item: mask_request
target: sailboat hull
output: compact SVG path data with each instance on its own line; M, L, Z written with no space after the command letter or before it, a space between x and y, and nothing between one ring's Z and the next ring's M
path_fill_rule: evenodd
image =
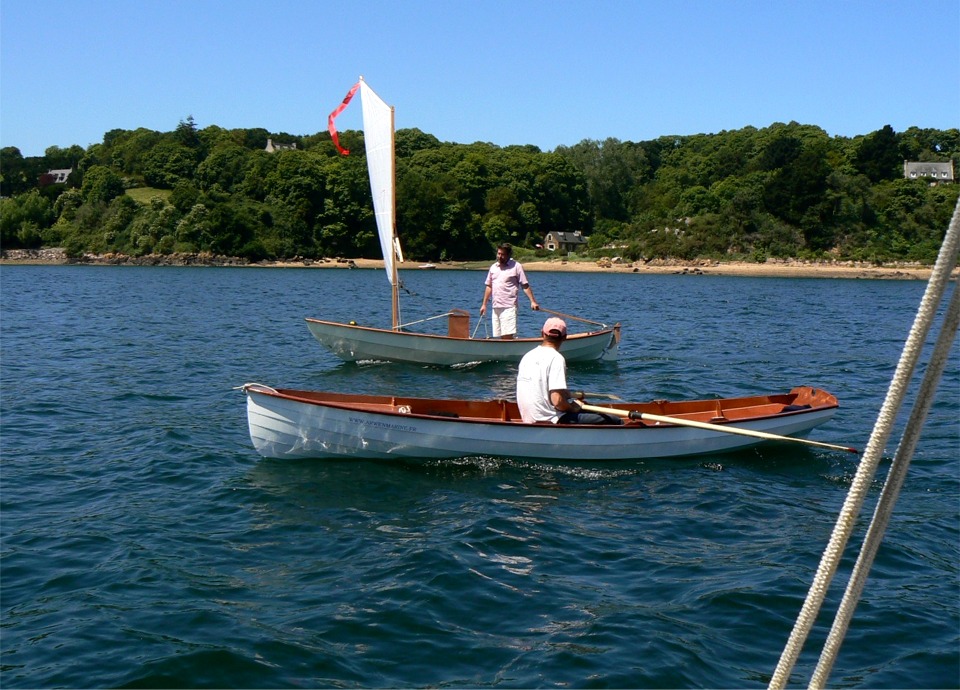
M506 362L517 362L528 352L540 343L540 338L518 338L513 340L464 338L389 330L306 318L308 328L315 338L335 355L346 361L387 361L440 366L449 366L491 361ZM590 332L571 334L563 344L563 355L568 362L595 361L616 361L621 330L618 324L612 327Z

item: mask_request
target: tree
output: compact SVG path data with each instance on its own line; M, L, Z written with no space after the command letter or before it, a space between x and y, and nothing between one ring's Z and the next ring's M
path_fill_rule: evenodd
M44 159L45 158L47 169L64 169L77 168L81 160L85 157L86 153L83 148L77 145L73 145L65 149L57 146L48 147L45 151Z
M25 193L33 189L37 186L40 175L48 169L45 165L43 158L38 157L24 158L17 147L5 147L0 150L0 196L10 197Z
M397 224L408 258L475 260L491 256L491 244L504 240L531 247L549 230L582 230L592 234L588 246L595 254L614 241L625 256L817 256L829 251L840 258L933 260L960 189L960 185L934 186L901 178L901 160L952 161L960 170L960 130L910 128L898 136L890 127L856 138L830 137L819 127L791 122L710 134L660 137L650 141L588 140L547 153L532 145L500 147L483 142L466 145L446 143L415 128L396 132ZM0 193L3 199L0 239L4 246L62 245L72 255L85 252L209 251L253 257L302 255L380 256L361 131L342 132L341 141L354 152L346 158L337 154L326 131L300 137L258 128L226 130L213 124L199 131L191 116L170 132L112 130L88 149L49 147L44 156L24 158L16 147L0 148ZM123 190L145 185L171 190L165 201L137 204ZM76 171L68 184L37 184L46 170L71 167ZM266 139L298 142L297 151L265 152Z
M122 180L111 170L104 166L94 166L85 172L81 192L85 202L91 204L107 204L113 199L125 193Z
M129 175L141 175L147 154L164 139L161 133L144 128L140 128L134 131L112 130L104 136L104 143L99 146L95 145L87 152L91 160L85 167L94 164L106 165L115 168L118 172Z
M191 180L195 175L197 164L194 151L180 143L172 141L161 141L142 157L143 164L142 171L145 181L152 186L164 189L171 189L179 182L185 180Z
M0 244L5 248L32 248L40 246L42 230L50 227L54 220L54 214L51 203L36 190L15 197L0 199Z
M866 136L861 139L856 156L856 167L874 183L884 180L891 180L901 176L902 162L897 136L890 125L885 125L882 129Z
M212 150L208 156L196 168L196 178L200 189L209 189L216 183L222 190L231 194L238 190L244 180L252 157L250 151L228 140L222 143Z
M189 115L185 121L180 121L174 133L174 140L181 145L188 148L195 148L199 147L201 142L197 132L197 127L192 115Z
M649 173L649 163L644 149L630 143L625 143L613 138L609 138L602 142L585 140L571 148L560 147L556 150L582 172L587 185L588 195L594 218L626 221L630 215L632 191L641 184Z

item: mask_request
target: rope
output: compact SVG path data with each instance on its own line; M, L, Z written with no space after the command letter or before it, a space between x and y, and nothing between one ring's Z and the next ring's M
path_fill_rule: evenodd
M406 327L441 318L447 317L453 314L451 312L447 312L445 313L411 322L399 325L398 328L406 328Z
M960 240L960 200L958 200L951 222L892 380L869 441L806 599L769 684L771 690L784 688L804 644L814 623L866 495L893 427L897 412L901 405L937 308L942 298L956 262Z
M915 404L890 469L862 548L832 628L828 636L819 662L811 679L810 688L821 688L825 686L876 555L906 476L923 425L932 404L937 386L947 364L950 351L960 323L960 287L955 287L938 339L919 390Z

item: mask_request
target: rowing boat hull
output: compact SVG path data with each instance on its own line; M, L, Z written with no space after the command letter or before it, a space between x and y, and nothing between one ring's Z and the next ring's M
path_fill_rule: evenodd
M470 457L505 457L546 460L613 461L664 458L720 453L748 448L765 441L722 432L672 425L642 426L531 425L519 422L515 403L507 401L452 401L327 393L284 389L279 391L256 383L242 387L247 396L247 414L251 440L259 455L275 458L443 459ZM676 403L679 416L706 419L717 410L738 427L785 436L801 436L832 418L838 406L835 397L818 389L798 388L785 395ZM626 409L664 409L662 402L617 405ZM453 417L454 408L462 413Z
M314 337L335 355L346 361L387 361L439 366L450 366L481 362L517 362L528 352L540 343L540 338L519 338L511 340L464 338L399 331L325 321L307 318L307 325ZM617 359L620 336L620 324L592 332L571 334L563 344L563 355L568 362L596 361L613 361Z

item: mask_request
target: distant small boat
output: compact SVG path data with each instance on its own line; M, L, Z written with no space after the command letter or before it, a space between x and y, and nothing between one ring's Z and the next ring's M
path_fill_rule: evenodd
M435 264L431 263L427 263L419 266L417 267L420 269L435 269L437 268Z
M247 397L247 413L250 436L257 453L271 458L444 459L482 456L583 461L614 461L677 457L737 450L776 439L791 440L835 448L842 447L783 437L801 436L831 418L839 406L835 396L812 387L798 387L785 394L680 402L619 403L602 409L624 416L640 417L621 425L566 425L522 423L516 402L505 400L458 400L276 389L255 382L241 387ZM658 420L650 426L647 418Z

